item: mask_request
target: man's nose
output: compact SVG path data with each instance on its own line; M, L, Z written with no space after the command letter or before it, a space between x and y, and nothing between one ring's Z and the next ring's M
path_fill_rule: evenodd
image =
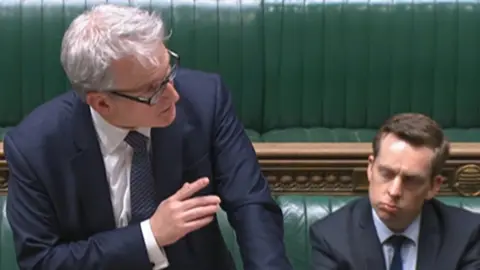
M403 187L402 184L402 180L400 176L396 176L394 180L391 183L388 189L388 192L391 197L397 198L401 196Z
M173 81L169 81L166 86L165 92L163 93L163 97L164 99L169 101L176 102L179 100L179 96L173 84Z

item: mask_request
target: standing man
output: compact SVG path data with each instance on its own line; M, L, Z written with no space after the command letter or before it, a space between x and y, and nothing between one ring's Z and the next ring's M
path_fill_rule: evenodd
M179 68L179 56L164 46L164 24L158 16L136 8L111 5L99 5L78 16L69 26L62 43L61 62L74 89L37 108L4 138L4 146L10 172L7 214L13 231L18 262L21 269L70 270L126 269L213 270L234 269L234 264L223 240L215 214L221 206L228 214L229 221L235 230L245 270L291 270L283 243L283 220L281 211L272 198L267 183L262 175L252 146L233 110L231 97L218 75Z
M322 220L316 222L311 227L312 259L314 270L371 270L476 270L480 269L480 215L458 208L447 206L434 198L442 183L441 171L449 154L449 145L441 129L435 121L421 114L407 113L393 116L379 130L373 141L373 155L369 156L367 174L369 182L369 197L356 200Z

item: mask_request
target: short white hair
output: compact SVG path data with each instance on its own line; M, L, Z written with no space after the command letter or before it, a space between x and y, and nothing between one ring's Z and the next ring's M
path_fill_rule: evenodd
M75 90L83 97L87 90L109 90L115 87L113 78L109 71L112 61L127 57L136 57L139 62L144 65L149 64L158 65L156 53L159 45L166 40L163 21L159 15L135 7L106 4L95 6L86 11L73 20L64 35L61 48L61 62L66 74Z

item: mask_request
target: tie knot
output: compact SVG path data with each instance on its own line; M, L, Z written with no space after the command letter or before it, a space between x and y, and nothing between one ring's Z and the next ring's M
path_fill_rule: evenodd
M409 239L403 235L392 235L388 240L388 241L394 248L395 249L400 249L405 242L405 241Z
M126 137L125 140L135 151L139 151L146 150L147 146L148 137L147 137L140 133L136 131L130 131Z

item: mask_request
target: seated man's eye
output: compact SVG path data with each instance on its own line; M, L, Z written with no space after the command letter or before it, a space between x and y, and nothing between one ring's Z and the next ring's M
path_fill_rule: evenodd
M384 178L389 179L395 177L395 173L392 171L385 169L380 169L380 173Z

